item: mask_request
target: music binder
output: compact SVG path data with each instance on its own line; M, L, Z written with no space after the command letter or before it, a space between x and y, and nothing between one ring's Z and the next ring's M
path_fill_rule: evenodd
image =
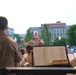
M66 48L65 46L34 46L33 49L33 60L34 66L47 66L51 65L49 66L54 65L60 65L65 64L63 65L69 64L67 53Z

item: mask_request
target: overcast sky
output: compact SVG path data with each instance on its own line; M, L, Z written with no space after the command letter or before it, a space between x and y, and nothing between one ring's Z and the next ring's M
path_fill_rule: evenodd
M76 24L76 0L0 0L0 16L5 16L8 20L8 26L12 28L14 28L15 31L13 32L21 34L27 33L26 32L29 27L39 27L42 25L40 24L49 23L55 23L57 21L65 22L67 25Z

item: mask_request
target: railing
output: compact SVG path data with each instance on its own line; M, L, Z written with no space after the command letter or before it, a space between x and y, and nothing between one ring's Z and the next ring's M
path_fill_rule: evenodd
M64 67L8 67L4 68L0 68L0 73L3 75L9 74L10 73L14 73L22 75L24 74L24 75L28 74L26 75L63 75L69 73L75 74L76 72L76 68Z

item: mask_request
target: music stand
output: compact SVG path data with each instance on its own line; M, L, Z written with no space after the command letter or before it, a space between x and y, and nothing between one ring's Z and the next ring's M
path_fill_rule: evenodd
M69 62L67 53L66 48L65 46L59 45L50 45L46 46L34 46L33 49L33 66L38 67L39 65L39 67L43 66L41 67L50 66L59 66L60 68L61 65L66 66L70 65Z

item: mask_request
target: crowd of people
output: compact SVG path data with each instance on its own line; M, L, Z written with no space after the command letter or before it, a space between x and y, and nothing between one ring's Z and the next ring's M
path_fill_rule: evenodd
M8 20L4 17L0 16L0 67L20 67L18 66L23 67L32 67L32 51L33 53L32 47L35 46L44 45L44 43L43 39L39 38L38 33L36 30L33 34L34 36L35 37L28 42L25 42L23 38L23 40L21 40L23 45L26 46L26 53L24 48L19 49L17 42L8 36L6 32L7 32L8 28ZM71 61L72 65L74 64L72 63L76 63L76 58ZM75 64L74 66L76 66Z

